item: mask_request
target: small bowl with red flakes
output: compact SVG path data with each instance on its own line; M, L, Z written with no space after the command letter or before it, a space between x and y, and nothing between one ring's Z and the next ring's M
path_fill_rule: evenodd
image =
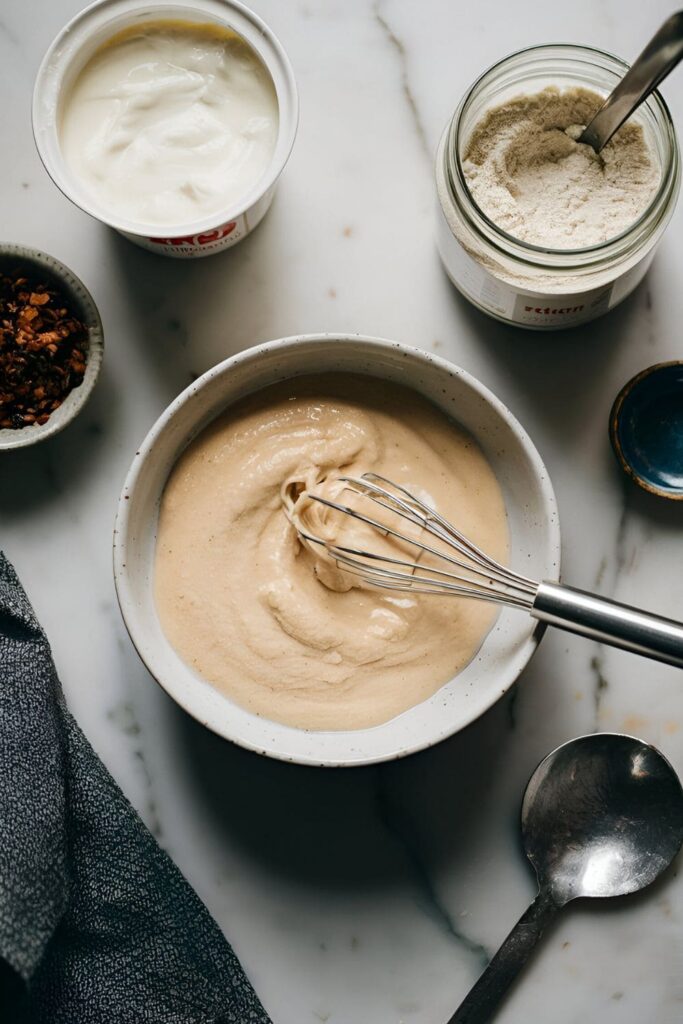
M16 449L42 441L62 430L81 410L94 388L101 366L103 351L103 331L99 313L92 297L80 279L56 258L39 250L13 243L0 243L0 450Z

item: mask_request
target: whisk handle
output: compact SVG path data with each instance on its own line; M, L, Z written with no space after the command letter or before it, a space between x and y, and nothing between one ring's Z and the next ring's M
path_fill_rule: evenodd
M559 584L544 582L539 585L531 611L534 617L559 628L678 667L683 669L683 624L589 593Z

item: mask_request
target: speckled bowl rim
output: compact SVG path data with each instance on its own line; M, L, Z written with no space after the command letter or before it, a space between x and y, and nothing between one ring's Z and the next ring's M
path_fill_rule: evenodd
M128 568L132 505L138 488L145 494L146 472L157 441L170 428L182 408L202 389L217 377L226 376L240 363L257 361L267 353L276 353L286 359L288 351L304 343L329 346L335 342L359 344L373 348L378 359L383 351L403 355L433 366L447 377L457 377L496 412L522 448L536 479L541 506L547 522L547 555L554 568L544 578L558 580L560 572L561 544L559 518L555 495L546 467L528 434L507 407L483 384L453 363L420 349L385 339L362 335L337 332L291 336L254 346L213 366L177 396L155 422L137 451L127 474L118 504L113 540L113 571L118 602L125 625L136 651L152 677L182 709L216 734L250 751L282 761L326 768L365 766L398 759L436 745L474 722L499 701L515 683L535 652L546 628L530 618L530 632L513 656L506 675L500 674L486 701L456 721L435 715L430 734L404 744L388 753L354 749L353 742L367 738L374 728L354 731L311 731L295 729L250 713L197 677L187 687L170 673L163 679L157 667L158 656L142 627ZM203 703L198 694L208 687L219 702L226 701L260 726L285 730L299 737L321 738L305 752L268 748L263 735L259 741L225 726L224 722L200 712L197 707ZM343 756L330 756L324 752L325 737L348 737L349 751ZM186 444L219 413L215 412L210 419L187 430ZM411 715L415 707L390 720L387 725ZM235 401L226 400L225 409ZM184 446L178 449L176 460Z
M68 267L55 257L39 249L20 244L0 242L0 271L7 258L16 258L17 262L45 272L59 283L68 297L73 303L79 317L87 327L89 340L85 373L82 383L71 390L63 402L44 425L30 425L17 429L0 429L0 451L15 450L35 444L55 435L65 428L78 414L85 405L95 386L101 368L104 345L103 328L99 312L91 294L80 279Z
M620 466L630 479L647 492L657 497L673 501L683 501L683 489L677 492L668 491L658 487L647 480L638 473L624 451L619 434L619 429L624 403L631 393L644 379L665 368L672 366L683 366L683 360L670 360L657 363L647 367L631 378L623 387L615 399L610 412L609 421L609 435L613 450Z

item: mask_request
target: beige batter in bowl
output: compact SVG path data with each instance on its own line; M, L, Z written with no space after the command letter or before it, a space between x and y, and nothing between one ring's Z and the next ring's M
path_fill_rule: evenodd
M474 436L490 463L503 491L509 524L511 565L541 579L557 579L559 570L559 529L555 499L548 476L535 448L512 414L481 384L448 362L397 343L353 336L316 335L285 339L251 349L212 368L177 398L155 424L134 460L121 497L114 539L114 567L119 602L131 638L152 675L183 708L215 732L247 748L285 760L325 766L367 764L402 756L433 744L465 727L496 701L513 684L537 646L542 631L533 620L504 608L474 659L460 673L428 699L375 727L345 731L304 730L268 720L245 710L200 678L182 661L162 631L154 599L153 570L159 503L170 471L189 442L220 413L239 398L284 378L332 372L359 373L409 386L433 402Z

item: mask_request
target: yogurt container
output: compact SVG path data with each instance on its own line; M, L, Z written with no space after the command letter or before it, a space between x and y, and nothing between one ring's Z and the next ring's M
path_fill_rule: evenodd
M280 43L263 21L236 0L193 0L189 3L170 3L166 0L99 0L77 15L62 29L49 48L38 71L34 88L32 112L34 136L39 154L46 169L57 186L74 204L143 248L176 258L194 258L209 255L233 246L253 230L265 215L273 199L276 183L292 149L298 122L298 95L291 65ZM80 73L100 47L123 31L167 21L233 30L259 59L272 80L278 104L278 129L272 156L266 170L239 200L194 222L163 225L134 221L99 202L65 159L60 140L60 122L62 107Z
M437 216L437 244L446 272L459 291L480 310L503 322L538 330L550 330L582 324L604 313L626 298L643 278L673 212L680 187L680 158L676 135L667 106L658 92L654 92L632 116L642 127L646 141L661 171L659 188L643 214L621 234L600 244L574 249L550 249L524 242L505 232L484 214L472 197L465 178L462 159L472 129L487 111L519 95L537 93L547 87L584 87L606 97L629 67L617 57L592 48L572 45L536 46L510 55L484 73L465 95L442 135L436 156Z

